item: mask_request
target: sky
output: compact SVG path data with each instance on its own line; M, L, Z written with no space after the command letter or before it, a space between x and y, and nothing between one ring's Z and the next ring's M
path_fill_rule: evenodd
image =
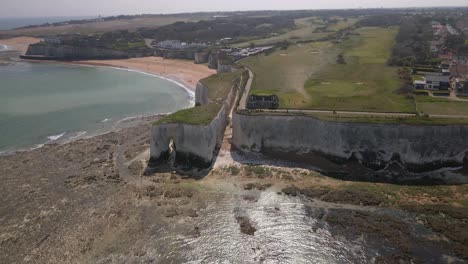
M208 11L229 11L252 10L279 10L302 9L329 9L352 8L409 7L452 6L468 6L468 0L325 0L216 0L0 0L0 18L15 17L80 16L95 16L99 15L106 16L126 14L150 14L173 13Z

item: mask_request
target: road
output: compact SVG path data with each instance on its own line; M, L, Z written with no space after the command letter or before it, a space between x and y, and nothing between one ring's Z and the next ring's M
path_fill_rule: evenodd
M247 100L248 94L249 96L250 91L254 76L252 71L249 68L245 67L243 67L249 71L249 80L248 80L245 88L240 101L239 105L238 110L245 110L246 108Z

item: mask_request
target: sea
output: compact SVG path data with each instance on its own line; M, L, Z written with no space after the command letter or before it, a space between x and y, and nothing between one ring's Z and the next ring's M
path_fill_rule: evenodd
M193 93L177 82L140 72L114 68L83 66L55 63L13 62L0 66L0 153L4 154L14 151L40 147L44 144L106 132L114 128L117 123L136 117L175 112L193 105L194 97Z

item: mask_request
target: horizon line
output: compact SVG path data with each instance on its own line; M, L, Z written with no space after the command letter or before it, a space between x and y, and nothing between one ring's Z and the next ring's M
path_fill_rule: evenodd
M442 6L416 6L402 7L404 6L396 7L358 7L350 8L327 8L305 9L301 8L295 9L263 9L235 10L227 11L228 10L207 11L178 12L156 13L140 13L118 14L107 14L103 15L101 14L89 15L91 14L83 15L68 15L60 16L62 15L38 16L1 16L0 19L4 19L37 18L56 18L87 17L91 18L100 16L102 18L122 16L129 16L158 15L181 15L186 14L209 13L225 13L248 12L275 11L319 11L334 10L332 11L341 10L378 10L407 9L432 9L455 8L461 8L468 9L468 6L450 5L446 5Z

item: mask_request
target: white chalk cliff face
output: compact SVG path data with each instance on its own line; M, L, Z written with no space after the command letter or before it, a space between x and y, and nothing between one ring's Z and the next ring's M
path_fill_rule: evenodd
M428 170L440 168L446 166L458 166L463 164L465 156L468 151L468 126L455 125L451 126L421 126L378 124L350 123L329 122L310 117L296 116L249 115L234 113L233 118L233 144L239 149L258 152L268 149L304 154L311 153L316 153L339 159L346 159L355 158L371 168L382 168L392 161L398 161L411 170Z
M113 50L96 48L94 47L75 47L63 45L59 45L55 46L53 45L39 44L34 45L30 45L27 50L26 55L36 55L68 59L96 58L127 58L128 54L125 52Z
M221 145L226 125L226 114L224 105L221 110L211 123L205 126L199 125L194 125L179 123L173 123L156 125L152 127L151 138L151 148L150 150L152 162L158 164L167 162L170 142L172 139L176 153L176 165L192 166L200 168L206 168L210 166L212 162L215 148L220 147Z
M209 101L208 92L208 88L200 82L198 82L196 86L195 99L195 104L198 105L204 105L208 104L210 100Z

